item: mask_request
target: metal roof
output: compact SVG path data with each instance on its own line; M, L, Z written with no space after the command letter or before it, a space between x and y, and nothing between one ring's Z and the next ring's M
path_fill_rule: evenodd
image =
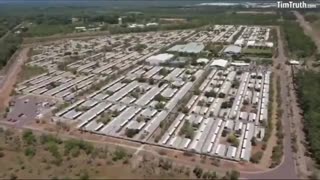
M169 51L176 52L174 51L178 52L193 53L200 53L204 48L205 47L203 43L194 42L190 42L190 43L182 45L178 45L174 46L167 51Z
M241 47L233 45L229 45L224 51L224 53L235 53L236 54L241 53Z

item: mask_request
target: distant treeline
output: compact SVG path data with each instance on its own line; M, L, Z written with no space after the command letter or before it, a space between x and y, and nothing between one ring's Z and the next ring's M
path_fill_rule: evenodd
M5 33L6 35L6 32L10 30L16 26L20 23L20 19L15 17L0 17L0 37L2 37Z
M309 143L309 150L311 150L313 157L318 164L320 164L320 107L320 98L319 94L320 90L320 73L311 71L302 71L298 73L296 80L298 87L298 96L300 103L302 109L304 113L304 127Z

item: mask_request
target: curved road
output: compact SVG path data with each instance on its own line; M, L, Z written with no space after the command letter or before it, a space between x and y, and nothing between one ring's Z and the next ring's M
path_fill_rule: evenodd
M282 120L284 137L283 142L284 147L283 151L284 153L282 161L276 168L272 169L262 172L241 172L241 177L249 179L299 179L296 170L294 155L291 148L291 129L290 127L291 123L291 119L289 115L290 111L289 103L289 99L288 94L289 90L288 88L291 77L287 76L290 69L291 68L287 65L285 63L287 59L286 55L284 53L284 46L281 37L279 28L277 28L278 44L278 57L274 59L274 66L273 71L275 76L280 78L281 89L280 93L281 99L282 105L281 103L281 108L283 111L281 119ZM279 70L275 68L279 65L277 64L281 64L281 68Z

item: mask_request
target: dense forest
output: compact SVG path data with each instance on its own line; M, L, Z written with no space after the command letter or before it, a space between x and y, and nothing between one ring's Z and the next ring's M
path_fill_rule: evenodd
M302 71L297 74L296 80L298 89L298 95L300 102L302 110L303 108L305 121L304 120L306 134L310 144L310 149L316 162L320 165L320 107L320 73L311 71Z
M16 35L12 33L9 33L8 35L0 40L0 69L6 65L8 60L9 60L11 56L18 48L21 42L21 38Z
M20 19L15 17L0 17L0 37L1 37L9 30L13 28L19 24L20 23Z

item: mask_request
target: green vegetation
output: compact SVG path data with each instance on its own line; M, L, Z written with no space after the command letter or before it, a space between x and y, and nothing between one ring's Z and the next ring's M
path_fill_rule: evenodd
M314 43L310 37L304 34L304 32L297 22L292 22L286 21L281 24L281 26L283 31L285 35L285 38L288 44L289 51L290 51L292 56L299 58L305 58L311 56L315 53L316 47Z
M230 134L227 139L227 140L232 146L237 147L239 146L239 140L234 134Z
M105 125L109 123L112 119L112 114L107 113L103 113L103 114L100 119L97 120L97 123L101 123L100 122L104 124Z
M185 121L185 122L180 130L179 134L180 136L185 135L186 138L193 139L194 134L194 130L192 125L189 121Z
M71 152L80 149L78 150L82 150L87 153L85 154L90 154L93 150L94 149L93 145L81 140L69 140L65 141L65 154L69 154Z
M20 75L19 76L19 81L21 82L32 78L33 77L47 72L48 71L44 68L37 66L24 65L24 67L23 67Z
M273 25L278 23L279 15L277 14L257 14L253 16L249 14L238 14L235 12L242 8L238 7L228 8L230 7L194 7L182 8L178 7L164 8L159 7L147 8L130 8L111 10L110 7L103 6L78 7L70 6L48 7L35 7L5 6L0 7L0 14L4 18L0 18L0 35L6 33L8 29L12 28L22 21L27 22L24 28L23 35L27 37L44 36L69 33L73 32L75 27L79 26L92 27L101 27L101 30L107 30L112 33L121 33L136 32L179 29L193 28L202 26L208 24L234 24L241 25L245 24L250 25ZM126 23L146 23L149 22L157 22L161 24L158 26L151 26L143 28L126 28ZM181 22L175 23L163 23L161 18L180 18L185 19ZM123 26L116 25L119 17L122 17ZM139 11L139 13L128 13L128 11ZM78 19L72 23L72 18Z
M305 20L311 23L315 22L316 21L320 20L320 14L314 13L308 13L304 15Z
M280 164L283 156L283 133L281 117L282 117L282 109L280 108L278 108L276 113L277 119L276 126L276 130L277 144L273 147L271 159L272 159L272 164L271 162L270 168L272 168ZM280 78L279 76L277 77L276 86L277 92L281 92ZM278 107L281 107L282 102L281 99L280 93L277 93L276 99Z
M121 148L117 148L114 153L112 159L114 161L122 160L123 159L127 156L127 151L126 153L125 149Z
M16 26L18 25L20 21L19 18L13 17L0 17L0 37L1 37L7 33L7 32L11 30Z
M70 25L65 25L61 24L57 25L43 24L38 24L36 25L32 25L29 29L25 34L25 36L37 37L48 36L56 34L64 34L71 33L74 31L74 27Z
M209 44L205 47L205 50L209 51L211 55L212 56L217 57L220 51L222 50L223 46L223 45L211 43L207 43Z
M10 58L18 48L21 42L21 38L16 35L12 33L9 33L8 35L1 39L0 40L0 68L4 67L7 63Z
M251 56L255 56L267 58L271 58L273 54L273 52L271 48L247 48L242 51L245 55Z
M272 118L268 118L266 125L267 127L265 133L265 137L264 135L263 141L266 142L268 141L271 135L271 133L273 130ZM274 74L271 74L270 79L271 79L269 91L269 102L273 102L274 100L274 89L273 78ZM272 117L272 115L274 107L273 108L274 103L269 103L268 108L268 117Z
M250 161L253 163L259 163L263 155L263 152L261 151L259 151L255 153L251 156Z
M295 82L297 82L298 92L298 96L300 105L304 112L304 128L306 132L307 138L309 142L309 147L317 164L320 164L320 120L319 122L320 116L320 98L319 94L320 88L320 73L318 72L306 71L302 71L298 73Z
M132 48L134 49L132 50L140 52L147 48L147 45L143 44L138 44Z
M37 143L36 137L34 135L31 130L26 130L23 134L23 136L22 137L24 142L28 145L33 145Z

